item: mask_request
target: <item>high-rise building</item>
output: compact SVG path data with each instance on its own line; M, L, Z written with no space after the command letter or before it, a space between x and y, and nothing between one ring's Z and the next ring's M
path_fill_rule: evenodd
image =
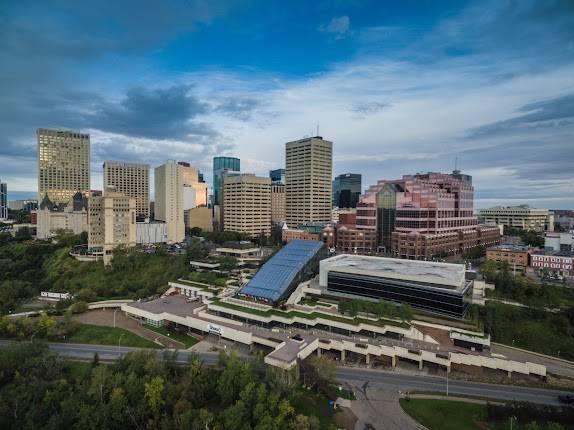
M405 175L402 179L389 181L382 180L368 189L362 196L357 206L356 229L375 233L371 251L380 251L392 254L402 258L421 259L429 259L437 256L461 253L478 245L494 245L500 241L500 230L493 226L478 226L477 218L473 214L473 198L474 190L471 177L456 171L451 174L433 173L410 175Z
M285 188L285 184L276 183L272 183L271 188L271 218L272 222L278 224L284 222L286 217L286 209Z
M155 203L154 208L156 220L164 221L167 225L168 243L175 243L182 242L185 237L185 232L183 202L183 180L182 171L179 165L175 161L171 160L155 169Z
M213 205L221 205L221 197L220 199L222 181L221 174L225 171L236 172L240 172L240 159L233 157L213 157Z
M332 195L332 142L325 140L321 136L316 136L286 143L286 173L285 177L286 187L286 222L289 227L294 228L301 224L309 222L329 223L331 219Z
M258 177L252 174L239 174L241 175L225 176L223 180L222 191L223 230L241 232L256 236L261 234L270 235L271 231L271 180L267 177Z
M79 191L88 198L90 187L90 135L76 131L56 129L37 129L38 182L38 201L42 201L46 194L53 203L66 203Z
M285 169L276 169L274 170L270 170L269 172L269 176L273 184L285 184Z
M3 220L8 218L8 210L7 189L7 183L2 183L0 180L0 220Z
M355 208L359 200L361 193L361 174L347 173L337 176L333 181L333 206L340 208Z
M136 245L136 199L115 191L113 188L105 189L103 196L93 197L89 197L89 222L88 247L95 252L101 251L103 255L104 263L109 264L112 259L112 250L119 246L132 247Z
M104 189L114 188L116 192L122 193L128 197L132 197L136 199L136 217L140 220L149 218L149 165L123 162L117 161L105 161L103 166L104 172Z
M207 206L207 183L200 181L198 169L185 162L178 162L179 165L182 172L184 191L184 210L188 210L198 206Z

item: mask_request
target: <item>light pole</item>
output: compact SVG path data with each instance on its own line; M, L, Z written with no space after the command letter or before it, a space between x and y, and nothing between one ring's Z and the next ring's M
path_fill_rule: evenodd
M448 380L449 372L449 368L447 365L446 372L446 396L450 395L449 394L449 378Z
M122 357L121 356L121 339L124 335L126 333L122 333L119 338L118 341L118 358Z
M113 327L116 328L116 313L118 309L117 307L114 311L113 316Z

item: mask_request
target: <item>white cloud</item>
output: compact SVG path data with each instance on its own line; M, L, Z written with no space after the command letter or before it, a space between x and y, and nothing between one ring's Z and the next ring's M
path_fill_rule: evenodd
M330 22L326 25L322 25L319 27L319 31L335 34L337 38L343 38L347 36L350 32L350 20L348 16L342 16L338 17L333 17Z

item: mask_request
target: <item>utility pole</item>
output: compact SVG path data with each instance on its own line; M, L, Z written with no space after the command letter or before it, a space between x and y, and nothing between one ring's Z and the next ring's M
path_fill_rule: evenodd
M126 333L122 333L119 338L118 341L118 358L122 357L121 356L121 339L124 335Z

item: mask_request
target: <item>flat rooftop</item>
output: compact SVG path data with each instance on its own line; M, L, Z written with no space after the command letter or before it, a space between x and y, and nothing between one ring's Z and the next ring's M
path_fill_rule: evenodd
M139 302L131 302L129 305L135 308L141 309L154 314L160 314L164 312L183 317L192 316L195 309L204 305L199 301L192 301L188 302L185 296L179 295L173 295L152 300Z
M463 288L465 284L465 278L466 268L464 264L457 264L379 257L343 254L321 261L321 270L338 271L358 274L426 283L453 288Z

